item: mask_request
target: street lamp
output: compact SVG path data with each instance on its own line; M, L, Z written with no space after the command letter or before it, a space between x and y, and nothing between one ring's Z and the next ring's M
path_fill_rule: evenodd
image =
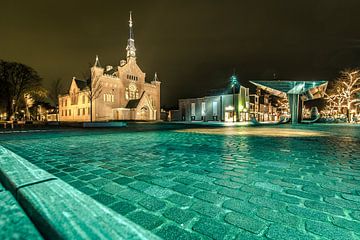
M235 88L239 83L235 74L235 72L230 78L230 83L232 88L233 94L233 108L234 106L233 111L233 122L235 122Z

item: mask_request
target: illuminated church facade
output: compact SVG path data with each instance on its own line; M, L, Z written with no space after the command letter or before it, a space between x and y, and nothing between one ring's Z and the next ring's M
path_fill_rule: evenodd
M126 60L121 60L119 66L115 67L110 66L102 67L97 56L94 64L91 68L91 75L89 80L80 80L73 77L71 85L68 94L59 96L59 115L60 121L86 121L131 120L143 120L148 121L160 119L160 87L161 83L159 83L156 72L152 82L146 82L145 79L146 74L141 70L136 61L136 51L134 39L132 18L130 12L129 27L129 37L126 49Z

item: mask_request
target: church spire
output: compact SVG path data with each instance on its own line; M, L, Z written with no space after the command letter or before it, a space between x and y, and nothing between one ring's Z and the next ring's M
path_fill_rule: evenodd
M129 38L127 44L126 51L127 49L127 61L131 60L129 59L132 58L136 59L136 50L134 41L133 26L132 16L132 12L130 10L129 23Z

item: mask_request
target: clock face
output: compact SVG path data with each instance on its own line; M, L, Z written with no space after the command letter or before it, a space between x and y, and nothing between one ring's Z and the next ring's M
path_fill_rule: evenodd
M129 90L133 92L134 90L135 92L137 88L136 85L131 83L129 86Z

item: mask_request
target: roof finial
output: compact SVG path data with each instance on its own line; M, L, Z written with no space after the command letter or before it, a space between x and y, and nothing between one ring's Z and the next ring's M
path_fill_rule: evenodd
M129 20L129 26L131 29L132 25L132 11L130 11Z
M155 72L154 79L154 81L158 81L157 72Z
M96 57L95 61L94 66L99 67L101 67L98 55L96 55Z

